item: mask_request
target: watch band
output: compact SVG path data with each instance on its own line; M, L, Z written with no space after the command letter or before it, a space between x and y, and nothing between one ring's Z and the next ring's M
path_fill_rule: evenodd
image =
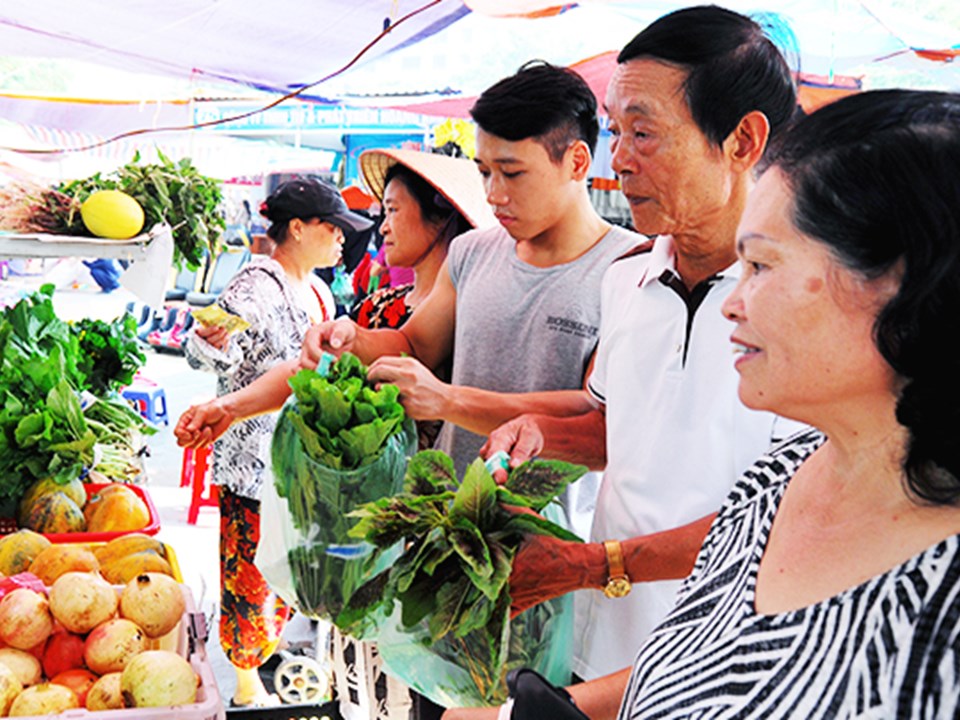
M603 542L607 557L608 569L608 579L603 589L604 594L609 598L625 597L631 591L631 583L626 573L621 542L613 540Z
M608 577L610 578L626 576L621 542L613 540L608 540L603 543L607 555L608 571Z

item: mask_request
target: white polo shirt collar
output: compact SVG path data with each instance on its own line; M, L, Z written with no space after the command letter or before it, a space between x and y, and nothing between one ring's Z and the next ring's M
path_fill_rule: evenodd
M637 287L642 288L652 282L658 281L666 270L676 275L676 251L672 236L662 235L656 237ZM713 277L719 279L728 278L738 282L741 274L740 262L736 261Z

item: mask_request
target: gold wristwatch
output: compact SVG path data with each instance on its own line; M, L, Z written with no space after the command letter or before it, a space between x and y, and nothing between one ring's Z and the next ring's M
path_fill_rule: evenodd
M626 573L623 558L622 547L620 541L604 541L604 547L607 555L608 571L608 579L603 589L605 596L609 598L619 598L628 595L631 590L631 582Z

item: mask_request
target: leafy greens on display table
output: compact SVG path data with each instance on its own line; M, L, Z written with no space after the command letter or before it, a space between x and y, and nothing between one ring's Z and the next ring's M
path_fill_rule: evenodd
M226 222L222 206L223 196L219 181L200 174L189 158L173 161L157 149L158 163L142 163L138 151L129 163L108 174L96 173L88 177L61 183L55 187L43 187L31 184L0 188L0 228L21 233L43 233L87 236L91 234L82 221L80 209L84 201L99 190L119 190L134 198L144 210L144 233L163 222L171 227L174 243L174 263L181 268L184 263L192 270L203 265L207 257L215 257Z
M155 433L124 400L112 396L112 390L128 382L145 357L133 341L136 321L126 315L112 323L86 322L71 324L57 318L52 301L54 286L46 285L0 313L0 464L0 504L18 499L30 483L48 477L61 484L76 479L95 465L99 457L109 456L111 464L117 465L117 447L131 455L136 452L130 432ZM97 346L97 360L84 355ZM123 468L111 467L111 471L125 472Z
M185 262L189 268L194 269L202 265L207 255L214 258L221 234L226 225L221 205L223 198L220 183L199 173L188 157L175 162L158 150L157 154L160 162L155 164L141 163L138 151L133 160L110 175L103 176L99 173L89 177L60 185L56 190L74 200L70 212L63 214L64 231L73 234L88 234L79 215L79 207L85 199L98 190L121 190L136 199L144 209L146 229L165 222L172 227L175 249L174 261L178 266Z

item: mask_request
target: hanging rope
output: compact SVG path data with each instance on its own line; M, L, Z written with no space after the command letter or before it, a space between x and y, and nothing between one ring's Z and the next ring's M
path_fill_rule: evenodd
M186 131L239 121L266 111L284 102L300 95L311 88L328 81L347 71L354 65L372 48L397 27L408 20L445 1L446 0L431 0L418 8L387 24L381 32L369 42L347 63L335 71L322 78L285 95L259 108L235 115L205 122L185 125L135 129L121 133L101 141L73 148L28 149L4 147L0 149L26 155L48 155L88 151L131 137L153 133L177 132Z

